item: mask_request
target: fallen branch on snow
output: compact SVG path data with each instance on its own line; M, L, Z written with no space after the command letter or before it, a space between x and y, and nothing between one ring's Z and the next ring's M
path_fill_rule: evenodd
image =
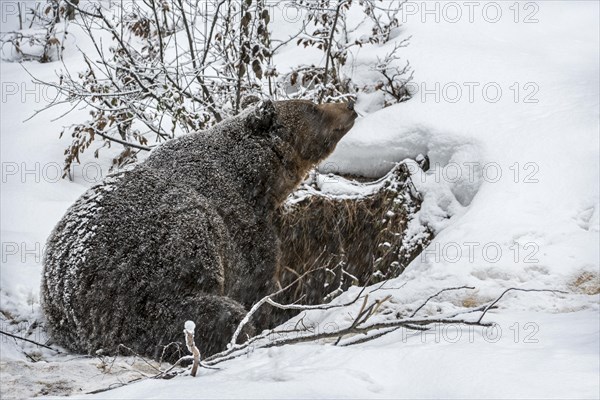
M430 296L421 304L414 311L409 317L379 322L366 323L374 316L384 303L390 300L391 295L368 304L369 294L363 296L364 288L352 301L342 304L302 305L297 304L281 305L270 298L286 289L287 287L259 301L246 316L236 331L239 335L241 328L247 323L259 307L267 303L275 307L302 311L319 309L324 310L337 307L346 307L352 305L362 298L363 302L358 313L349 326L330 332L313 333L309 328L285 330L269 330L250 338L244 344L235 344L234 339L230 343L227 350L213 355L203 360L208 365L214 365L247 354L248 349L265 348L336 338L335 345L339 344L344 335L359 334L367 335L375 331L375 334L342 345L344 346L362 343L381 337L402 328L420 331L428 330L432 324L456 324L487 327L494 326L494 322L482 322L484 316L491 309L496 308L496 304L510 291L564 293L564 291L545 289L531 289L509 288L489 304L471 308L449 315L432 318L415 318L415 316L429 301L445 292L464 289L473 291L474 287L465 286L445 288ZM473 312L483 312L477 320L470 320L456 317ZM269 337L296 334L297 336L259 342ZM237 334L233 337L237 341Z

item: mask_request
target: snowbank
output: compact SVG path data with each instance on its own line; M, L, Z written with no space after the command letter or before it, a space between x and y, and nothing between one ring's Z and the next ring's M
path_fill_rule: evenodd
M433 226L439 235L428 252L413 263L404 279L408 280L437 278L443 286L450 279L482 285L503 286L527 284L534 286L563 287L583 271L598 272L599 258L598 194L599 118L598 86L598 23L595 14L599 5L586 2L543 2L534 14L537 23L514 23L515 14L508 4L501 7L504 17L495 23L486 22L485 15L474 12L472 24L466 12L458 23L449 23L440 4L441 22L436 24L434 14L426 14L419 4L410 4L404 29L414 37L404 53L415 68L414 98L409 102L376 112L359 121L326 162L328 168L342 172L381 176L390 164L421 153L430 155L432 169L425 175L414 175L415 185L426 194L422 219ZM576 21L570 30L567 21Z

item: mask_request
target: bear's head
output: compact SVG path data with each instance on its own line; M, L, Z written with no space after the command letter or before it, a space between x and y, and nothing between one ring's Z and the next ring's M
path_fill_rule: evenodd
M315 104L309 101L299 100L274 102L278 122L285 127L289 134L287 139L299 156L309 164L313 165L321 161L331 154L340 140L353 126L357 116L352 103Z
M270 134L274 140L281 141L281 145L277 143L273 143L278 147L285 146L294 153L295 162L301 161L306 164L313 165L323 160L332 152L339 141L353 126L355 120L358 116L354 110L354 102L344 103L318 104L304 100L291 100L274 102L267 100L259 103L250 114L248 125L252 131L261 134Z
M355 120L358 116L354 110L354 103L316 104L310 101L302 100L273 101L268 100L261 102L248 112L247 126L251 132L267 141L281 162L283 167L277 177L277 188L273 191L278 202L282 201L289 193L306 175L311 168L331 154L340 140L353 126Z

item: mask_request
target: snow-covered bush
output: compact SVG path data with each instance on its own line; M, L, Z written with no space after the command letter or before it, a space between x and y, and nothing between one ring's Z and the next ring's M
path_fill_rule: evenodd
M59 91L61 95L50 106L67 103L90 109L90 118L65 127L61 135L70 135L73 140L65 151L65 177L72 163L78 163L80 154L94 146L95 140L100 139L103 144L93 150L96 158L100 149L116 143L124 149L113 160L114 166L119 167L135 161L139 152L150 150L155 144L182 134L207 128L241 111L247 97L280 99L297 98L329 102L344 101L360 92L381 91L387 105L406 100L408 94L404 85L410 77L408 64L399 65L397 53L408 42L396 39L399 24L396 16L403 1L384 2L372 0L307 3L301 0L289 3L306 11L307 20L286 40L273 40L272 14L276 8L265 0L224 0L199 2L190 0L150 0L142 2L118 2L107 0L78 1L51 2L57 8L55 22L61 14L78 39L84 64L79 67L63 65L56 82L37 81ZM297 37L298 49L317 47L324 52L323 65L299 65L278 69L278 51L293 46ZM368 82L354 82L350 67L352 52L363 46L371 46L379 56ZM349 11L353 8L353 26L349 27ZM309 32L307 22L313 23L315 31Z
M62 60L62 55L68 34L68 23L75 18L75 8L80 0L46 0L45 2L28 0L13 3L3 9L8 15L3 17L4 22L8 22L9 16L13 16L17 19L13 23L15 29L3 32L0 38L0 55L2 60L19 62L26 61L36 61L43 63Z
M307 21L296 44L306 47L315 47L323 52L325 65L303 65L292 70L285 78L286 83L285 88L287 93L293 97L307 98L316 101L338 101L361 92L371 93L380 90L384 95L385 107L406 100L411 96L405 84L411 79L409 64L398 65L398 50L408 44L408 39L396 40L399 26L398 14L406 1L358 0L294 0L295 5L305 10L307 14ZM377 57L377 63L373 68L376 78L367 83L355 81L352 75L352 66L358 50L364 46L382 47L390 41L394 41L394 48ZM353 6L360 9L360 18L351 18L350 11Z
M260 81L264 76L264 64L269 56L269 15L262 1L220 1L214 11L203 10L204 3L181 0L169 2L152 0L147 2L133 3L126 10L115 3L117 11L111 10L101 3L79 10L81 14L79 23L96 51L95 57L83 53L87 69L75 77L66 70L60 77L61 82L56 87L72 102L83 102L91 108L91 119L66 128L63 133L70 133L74 139L65 153L65 172L92 143L96 137L102 138L107 147L112 141L124 145L124 150L113 161L118 167L135 160L138 151L150 150L148 144L166 140L181 134L207 128L238 112L244 95L260 93ZM109 33L113 43L107 47L97 32Z

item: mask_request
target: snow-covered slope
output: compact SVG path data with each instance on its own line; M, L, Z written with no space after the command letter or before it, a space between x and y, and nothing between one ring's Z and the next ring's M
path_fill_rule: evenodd
M406 31L413 35L411 46L405 50L416 71L414 87L420 89L411 101L370 115L358 123L356 127L340 144L328 162L337 164L340 170L354 173L364 171L376 176L388 170L388 163L421 153L430 155L433 170L426 176L417 176L414 183L426 192L427 209L422 218L438 222L439 235L427 255L416 261L402 279L447 280L453 277L478 285L506 286L525 283L535 286L561 286L584 271L598 272L598 242L599 70L597 2L543 2L536 13L537 23L514 23L514 14L507 4L502 7L504 17L496 23L489 23L475 11L472 24L467 15L457 23L421 23L421 15L407 16Z
M381 176L390 169L393 162L428 153L433 168L425 175L415 169L414 182L426 199L419 217L435 229L437 237L423 255L415 260L403 275L386 286L403 289L387 290L396 309L411 308L442 288L467 284L478 288L472 292L454 292L425 307L424 314L490 301L508 287L559 289L569 294L509 293L488 318L499 323L501 334L497 339L484 329L455 327L425 336L398 331L369 343L342 348L327 344L307 344L255 351L241 358L220 364L221 371L201 370L200 376L161 381L146 381L99 394L98 398L202 398L415 397L440 398L491 397L600 398L599 322L597 293L599 269L599 20L599 3L587 1L548 1L535 3L497 3L502 15L496 19L496 6L456 3L462 14L456 23L454 10L432 1L426 10L439 9L441 18L426 12L424 2L408 3L403 16L403 35L412 35L411 45L402 52L415 68L414 97L409 102L374 112L360 120L326 163L327 170ZM26 314L36 308L40 266L31 255L21 262L23 247L9 257L5 243L43 243L53 224L88 183L34 181L30 174L23 183L10 175L4 182L6 163L60 163L61 146L51 125L43 117L23 124L35 104L10 101L2 103L2 276L0 281L2 310ZM346 323L349 316L315 310L304 317L318 327ZM2 83L29 81L16 64L2 64ZM23 357L13 350L14 342L2 342L2 361ZM366 54L357 57L357 71L373 60ZM374 101L365 97L357 105L370 109ZM39 68L36 73L50 75L49 70Z

